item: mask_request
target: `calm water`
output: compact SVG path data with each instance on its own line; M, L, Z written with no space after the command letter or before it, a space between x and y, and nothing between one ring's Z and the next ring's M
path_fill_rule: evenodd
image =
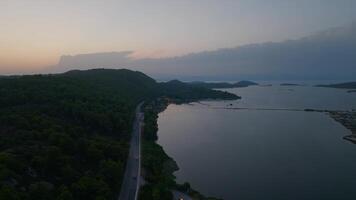
M304 87L283 87L279 86L267 87L252 86L254 87L228 90L242 96L243 100L219 102L213 101L197 103L190 105L170 105L159 117L159 138L158 143L162 145L168 154L176 160L181 169L176 174L178 182L188 181L195 188L204 194L223 198L228 200L243 199L263 200L280 199L338 199L356 199L356 146L342 139L344 135L351 134L348 130L323 113L290 111L244 110L216 109L222 107L267 108L277 108L298 109L311 108L341 110L356 108L356 94L337 89Z

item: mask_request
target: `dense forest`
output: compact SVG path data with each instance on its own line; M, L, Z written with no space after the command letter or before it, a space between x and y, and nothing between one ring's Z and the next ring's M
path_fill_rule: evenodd
M142 100L149 102L157 98L174 99L181 102L209 98L234 99L238 97L229 93L191 86L178 81L159 83L142 73L123 69L119 70L96 69L85 71L71 71L63 74L49 75L5 76L0 77L0 199L23 199L27 200L56 199L117 199L120 187L129 146L128 145L134 113L135 106Z

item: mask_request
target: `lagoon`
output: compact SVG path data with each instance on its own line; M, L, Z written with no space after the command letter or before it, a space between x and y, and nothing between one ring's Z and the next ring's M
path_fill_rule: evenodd
M175 173L178 182L188 182L196 189L206 195L222 198L227 200L244 199L258 200L267 199L356 199L356 193L356 145L341 138L351 132L324 113L281 110L259 110L260 108L302 110L306 108L336 110L350 110L356 108L356 93L349 93L345 90L304 86L273 86L269 87L253 86L245 88L228 89L228 91L242 96L242 100L230 101L207 101L198 103L178 105L171 104L164 112L160 113L158 121L159 128L158 135L158 142L170 156L176 160L181 169Z

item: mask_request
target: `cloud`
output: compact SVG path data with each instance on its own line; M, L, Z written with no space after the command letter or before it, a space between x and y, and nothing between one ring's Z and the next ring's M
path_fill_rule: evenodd
M69 70L74 68L77 69L87 69L101 67L115 67L120 66L122 67L127 66L133 64L131 63L132 59L129 58L129 55L133 53L132 51L124 51L122 52L109 52L99 53L85 54L81 54L73 56L69 55L65 55L61 56L59 62L57 66L55 66L55 71L64 71Z
M205 77L231 79L243 79L247 78L256 79L352 79L356 73L356 22L348 26L330 29L299 39L280 42L270 42L258 44L253 44L232 48L221 49L189 54L177 57L142 59L130 59L131 51L121 52L86 54L74 56L62 56L58 65L62 69L66 70L72 68L79 69L96 68L94 67L128 68L142 71L159 78L170 77Z

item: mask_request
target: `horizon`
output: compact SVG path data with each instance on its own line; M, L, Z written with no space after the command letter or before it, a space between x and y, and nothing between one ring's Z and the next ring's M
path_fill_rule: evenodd
M17 0L0 2L0 13L2 28L0 64L0 75L8 75L57 73L77 69L108 68L125 68L141 71L157 79L190 79L198 77L203 80L227 80L231 79L274 80L311 80L322 79L330 80L353 79L352 74L356 72L353 56L356 49L356 13L356 2L350 0L336 1L282 1L276 0L268 2L256 0L252 1L216 1L174 2L156 1L149 3L126 1L78 1L74 2L66 1L29 1Z
M356 79L297 79L247 79L227 78L221 77L223 78L209 77L204 76L200 77L194 77L184 76L180 77L174 76L153 77L146 74L148 76L158 82L180 81L186 83L198 82L213 83L237 83L243 81L251 81L256 83L260 85L269 84L273 85L286 84L301 84L304 86L314 86L320 84L332 84L347 83L351 83L356 82ZM18 74L0 75L0 77L9 77L24 76L31 75L35 76L40 75L48 76L49 75L59 75L73 71L79 71L83 72L93 70L127 70L140 72L144 73L142 71L125 68L92 68L88 69L73 69L66 71L62 72L42 73L22 74Z

